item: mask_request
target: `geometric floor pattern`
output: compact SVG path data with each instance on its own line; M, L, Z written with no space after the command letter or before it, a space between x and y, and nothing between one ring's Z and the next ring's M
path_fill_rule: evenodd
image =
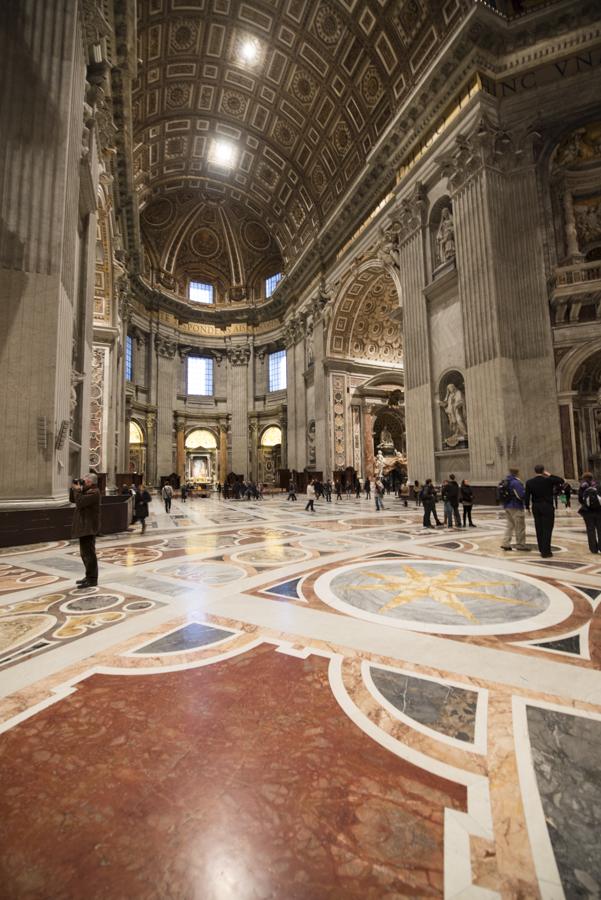
M0 866L2 897L210 898L601 897L601 556L589 554L581 520L574 510L559 510L553 537L553 558L541 560L528 522L529 553L500 550L503 521L497 508L474 508L476 528L424 530L419 509L388 496L382 513L364 499L317 504L313 514L283 496L260 501L175 500L168 516L155 497L148 529L98 539L100 579L96 589L74 590L82 571L76 543L57 542L2 551L0 569Z

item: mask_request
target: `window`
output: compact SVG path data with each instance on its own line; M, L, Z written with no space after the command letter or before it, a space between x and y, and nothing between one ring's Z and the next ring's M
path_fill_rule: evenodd
M269 354L269 392L285 390L287 385L286 378L286 350L282 350Z
M125 353L125 375L126 381L131 382L133 379L133 338L130 334L126 336Z
M266 298L271 297L276 287L282 278L282 274L283 273L279 272L266 279L265 284L265 294Z
M282 441L282 434L281 429L277 426L269 426L262 434L260 443L261 447L269 448L281 445Z
M213 285L206 283L191 281L189 284L189 299L195 303L211 304L214 302L213 289Z
M213 396L213 359L206 357L188 357L187 364L187 395Z

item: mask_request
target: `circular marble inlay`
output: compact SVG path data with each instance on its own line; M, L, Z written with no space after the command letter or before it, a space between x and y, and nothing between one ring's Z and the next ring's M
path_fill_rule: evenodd
M524 575L476 566L408 559L404 560L377 560L338 567L320 577L315 584L315 592L326 604L353 616L410 630L450 634L507 634L545 627L563 621L572 611L572 604L568 597L556 588Z
M123 598L117 595L103 594L87 594L80 595L62 606L65 611L86 612L96 610L105 609L119 604Z
M139 565L158 560L163 556L162 552L148 547L113 547L99 550L97 555L104 563L116 564L124 566L132 566Z
M152 608L155 604L151 601L135 601L125 605L123 608L126 611L140 611Z
M242 568L236 566L219 563L202 562L194 563L189 562L155 570L160 574L179 578L209 587L223 585L237 580L246 574Z
M57 620L54 616L45 614L28 614L24 615L1 616L0 621L0 653L3 654L29 643L39 637L55 625Z
M270 566L281 565L287 563L299 561L310 558L310 553L305 550L279 545L270 546L247 550L237 553L232 559L253 565Z

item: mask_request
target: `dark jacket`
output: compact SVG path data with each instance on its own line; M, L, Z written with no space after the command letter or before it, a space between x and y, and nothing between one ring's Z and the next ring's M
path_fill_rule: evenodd
M137 490L134 499L134 515L136 519L143 519L149 516L149 512L148 503L152 500L147 490Z
M449 502L453 506L458 505L459 499L459 486L455 480L451 480L442 488L442 500Z
M553 506L555 489L559 486L563 485L563 478L552 475L547 476L540 474L530 479L526 482L525 499L525 506L529 510L531 501L534 506L545 505Z
M580 483L578 493L578 499L581 506L578 511L583 517L601 515L600 511L593 509L589 509L585 504L585 492L591 487L600 492L600 488L597 482L594 479L590 481L585 480Z
M100 529L100 493L96 485L88 488L84 488L80 491L76 491L71 487L69 497L70 502L75 504L72 527L72 537L76 538L98 534Z
M431 484L424 484L420 494L421 499L424 506L434 506L436 502L437 496L436 488Z
M473 490L471 485L462 485L460 488L460 498L462 503L466 505L473 505Z

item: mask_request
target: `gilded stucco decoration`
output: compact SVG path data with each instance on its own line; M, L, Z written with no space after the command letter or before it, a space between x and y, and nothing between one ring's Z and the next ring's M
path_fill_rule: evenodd
M389 275L378 270L368 269L355 277L336 305L332 318L330 341L330 352L332 356L382 362L393 365L402 365L403 351L401 325L398 320L399 304L398 296L394 283Z

